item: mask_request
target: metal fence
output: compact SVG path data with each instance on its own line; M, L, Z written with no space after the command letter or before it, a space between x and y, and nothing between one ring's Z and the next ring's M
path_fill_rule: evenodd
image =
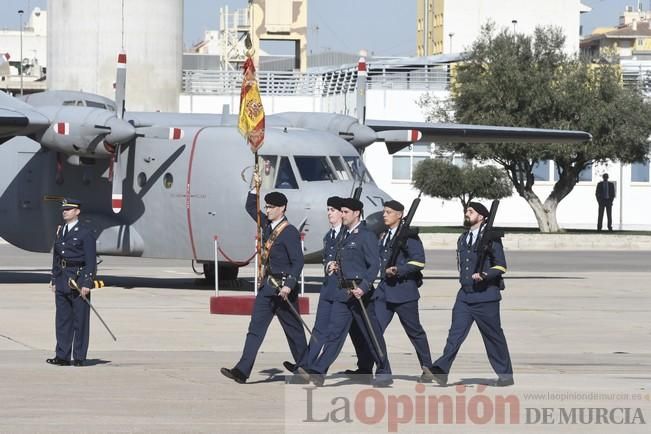
M260 92L264 95L326 96L345 94L354 91L357 80L357 69L353 66L308 73L273 71L258 72ZM450 83L450 66L445 63L440 65L383 65L371 66L368 71L368 88L383 90L447 90ZM242 75L240 71L183 70L182 91L187 94L208 94L231 95L240 93Z

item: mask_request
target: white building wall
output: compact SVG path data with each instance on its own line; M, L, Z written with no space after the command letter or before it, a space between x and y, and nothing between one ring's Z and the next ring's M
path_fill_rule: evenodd
M607 165L595 165L592 170L592 181L579 183L559 205L557 215L561 227L569 229L596 229L597 205L594 193L603 173L608 172L611 180L616 183L617 197L613 206L613 225L615 229L640 230L651 230L651 223L648 218L651 183L631 183L631 165L620 166L614 162ZM380 90L370 89L367 93L367 119L425 122L425 116L416 103L424 91L394 90ZM364 160L377 185L391 196L408 206L418 193L409 180L394 180L392 176L393 170L393 157L389 155L383 143L377 143L365 149ZM346 97L319 97L263 96L263 103L267 114L289 111L318 111L355 114L354 95ZM460 225L463 219L461 203L457 200L448 201L424 196L414 220L417 225ZM535 217L527 202L515 193L512 197L502 200L496 224L501 226L520 227L538 227ZM223 104L230 104L232 113L236 113L239 106L239 95L225 96L199 95L181 95L180 102L181 111L221 113ZM553 182L537 181L533 190L544 200L553 188ZM434 94L445 98L446 90ZM554 174L550 167L550 178Z
M124 44L128 59L126 98L127 109L134 111L177 111L180 93L183 43L183 0L131 0L124 2L124 36L122 32L122 2L101 0L50 0L48 4L48 27L50 36L48 40L48 88L52 90L82 90L113 98L117 56Z
M533 0L447 0L444 4L444 53L459 52L469 48L480 33L481 26L490 20L496 23L498 30L504 27L513 30L513 20L517 20L516 29L518 33L532 34L537 26L553 25L561 27L567 38L566 43L567 51L573 53L579 50L580 30L580 13L582 9L580 0L547 0L543 1ZM453 47L450 47L450 33L454 33L451 39Z

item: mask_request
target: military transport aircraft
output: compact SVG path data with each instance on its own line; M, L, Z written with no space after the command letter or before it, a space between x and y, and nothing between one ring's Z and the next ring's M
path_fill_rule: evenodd
M0 236L17 247L34 252L50 252L60 215L58 204L46 198L73 197L83 201L82 217L98 229L97 250L99 254L157 258L189 259L202 264L207 278L214 276L215 236L218 240L219 279L235 279L238 268L253 258L256 226L243 208L254 164L253 155L237 128L237 118L231 115L125 112L126 55L119 55L115 101L97 95L70 91L50 91L29 95L20 100L0 92ZM349 196L356 185L361 184L367 223L379 230L383 203L389 196L378 188L366 170L359 153L376 141L384 141L391 154L417 140L431 142L479 142L580 143L591 139L585 132L445 124L438 124L365 120L365 70L360 62L358 77L358 117L326 113L284 113L267 116L264 146L260 150L262 194L278 188L289 197L288 219L305 233L305 252L307 259L319 257L322 235L328 229L323 207L329 195Z

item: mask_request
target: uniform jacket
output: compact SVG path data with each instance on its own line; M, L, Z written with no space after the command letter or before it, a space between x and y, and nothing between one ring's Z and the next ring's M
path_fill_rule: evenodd
M58 228L54 244L53 253L52 280L54 280L64 272L69 272L73 271L77 276L76 280L80 287L93 288L96 271L96 240L93 232L91 228L80 221L78 221L76 225L63 237L65 225L63 225ZM78 264L83 263L83 266L69 266L68 263L73 264ZM69 288L65 285L64 292L68 292ZM63 261L66 261L66 268L63 267Z
M501 299L500 289L503 289L503 285L502 274L506 272L506 261L501 240L495 240L490 243L490 247L489 254L486 255L486 259L478 271L486 273L486 276L483 281L477 282L473 281L472 276L475 272L480 255L477 250L478 242L474 242L472 246L468 246L467 242L468 232L464 232L459 238L457 244L457 254L458 266L460 274L459 279L461 286L458 297L469 303L485 302L490 301L497 301Z
M362 222L346 237L347 228L343 227L342 240L338 243L337 254L340 266L340 271L336 277L348 280L359 280L358 287L364 291L365 295L370 293L373 289L373 283L378 274L379 268L379 253L377 237L373 232L367 229L365 223ZM349 291L339 288L336 294L336 301L346 302L349 298Z
M595 195L598 202L608 202L612 203L615 197L615 187L613 182L607 181L601 181L596 185ZM606 199L604 182L607 184L608 194L608 198Z
M285 285L293 289L290 295L293 299L298 296L297 291L294 290L303 267L304 261L299 232L293 225L288 225L280 234L276 239L270 250L266 272L275 276L283 276L285 280ZM263 230L263 238L262 242L263 246L270 236L272 232L270 222L264 214L260 212L261 222ZM253 219L257 219L256 213L255 194L249 194L247 198L246 209ZM265 296L270 296L276 295L276 289L267 284L265 284L262 290Z
M336 272L328 276L327 267L328 263L336 260L337 244L343 238L346 228L342 225L340 228L339 232L334 240L332 239L330 229L325 235L323 239L323 258L324 274L325 276L320 295L324 300L330 301L334 301L338 286L337 276Z
M388 262L392 254L392 245L395 246L394 240L389 240L389 246L384 246L384 240L388 231L379 239L380 259L380 274L382 279L373 298L383 299L391 303L403 303L416 300L420 297L418 288L422 281L422 276L421 271L425 265L425 255L423 245L417 234L410 234L406 242L397 257L395 266L397 267L397 276L389 277L385 276L385 271L388 266Z

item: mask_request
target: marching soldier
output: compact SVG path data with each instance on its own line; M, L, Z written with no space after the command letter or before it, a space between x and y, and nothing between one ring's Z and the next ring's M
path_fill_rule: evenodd
M381 263L380 272L382 279L374 293L375 314L382 332L386 329L396 313L416 352L420 366L431 366L431 356L426 333L421 324L419 318L418 301L420 297L418 288L422 285L422 275L421 271L425 265L425 255L423 245L417 234L409 234L405 242L398 246L395 238L398 233L404 210L404 206L398 201L392 200L384 203L383 220L388 229L380 240L380 259ZM392 249L401 247L394 264L387 264L392 255Z
M258 291L241 358L233 369L221 368L221 374L239 383L245 383L250 375L259 349L272 319L276 315L285 333L294 360L299 361L307 349L307 345L301 321L291 309L290 302L298 313L298 303L297 280L305 264L298 230L288 222L285 216L288 201L284 194L277 192L271 192L264 197L266 214L260 216L263 226L263 247L262 262L266 269L261 281L262 285ZM247 212L256 220L255 194L249 192L246 205ZM255 181L260 183L257 176Z
M325 235L323 239L323 260L325 277L321 287L314 326L312 330L312 336L309 342L307 351L301 361L297 365L286 360L283 364L286 369L294 374L297 366L307 366L313 363L321 351L326 340L332 308L337 290L338 281L334 271L336 260L337 245L345 233L342 229L342 209L343 199L336 196L327 199L327 217L331 228ZM366 352L366 344L354 321L351 325L350 336L358 356L362 350ZM363 373L371 374L370 369ZM356 370L349 373L358 373Z
M306 380L311 381L319 387L323 384L325 374L340 352L353 321L358 325L377 365L376 377L373 384L380 387L392 384L390 365L386 353L386 346L374 315L373 309L365 309L373 290L373 283L379 270L379 256L377 238L360 220L363 203L357 199L347 198L342 201L342 218L346 231L337 249L337 260L330 268L330 272L337 276L338 287L334 297L327 336L322 352L314 363L296 368L296 373Z
M54 293L56 310L55 318L56 328L56 353L54 358L46 359L46 363L62 366L70 366L72 354L74 366L83 366L86 360L89 342L89 329L90 307L82 298L90 299L90 288L94 286L94 278L96 271L96 241L91 228L85 225L79 221L81 203L73 199L63 199L62 204L62 216L65 224L58 227L53 250L53 263L51 275L50 288ZM73 278L81 289L81 293L69 287L68 278Z
M512 366L505 336L501 327L500 314L501 289L504 289L502 275L506 270L506 262L502 244L500 239L492 240L485 264L478 264L481 253L477 247L478 238L482 236L482 224L489 215L487 208L479 202L470 202L466 210L464 223L470 229L460 236L457 243L457 254L461 288L458 293L452 313L452 321L443 355L430 366L423 366L423 376L442 385L447 384L447 378L452 364L473 323L476 322L485 345L490 364L498 375L496 386L508 386L514 384Z

